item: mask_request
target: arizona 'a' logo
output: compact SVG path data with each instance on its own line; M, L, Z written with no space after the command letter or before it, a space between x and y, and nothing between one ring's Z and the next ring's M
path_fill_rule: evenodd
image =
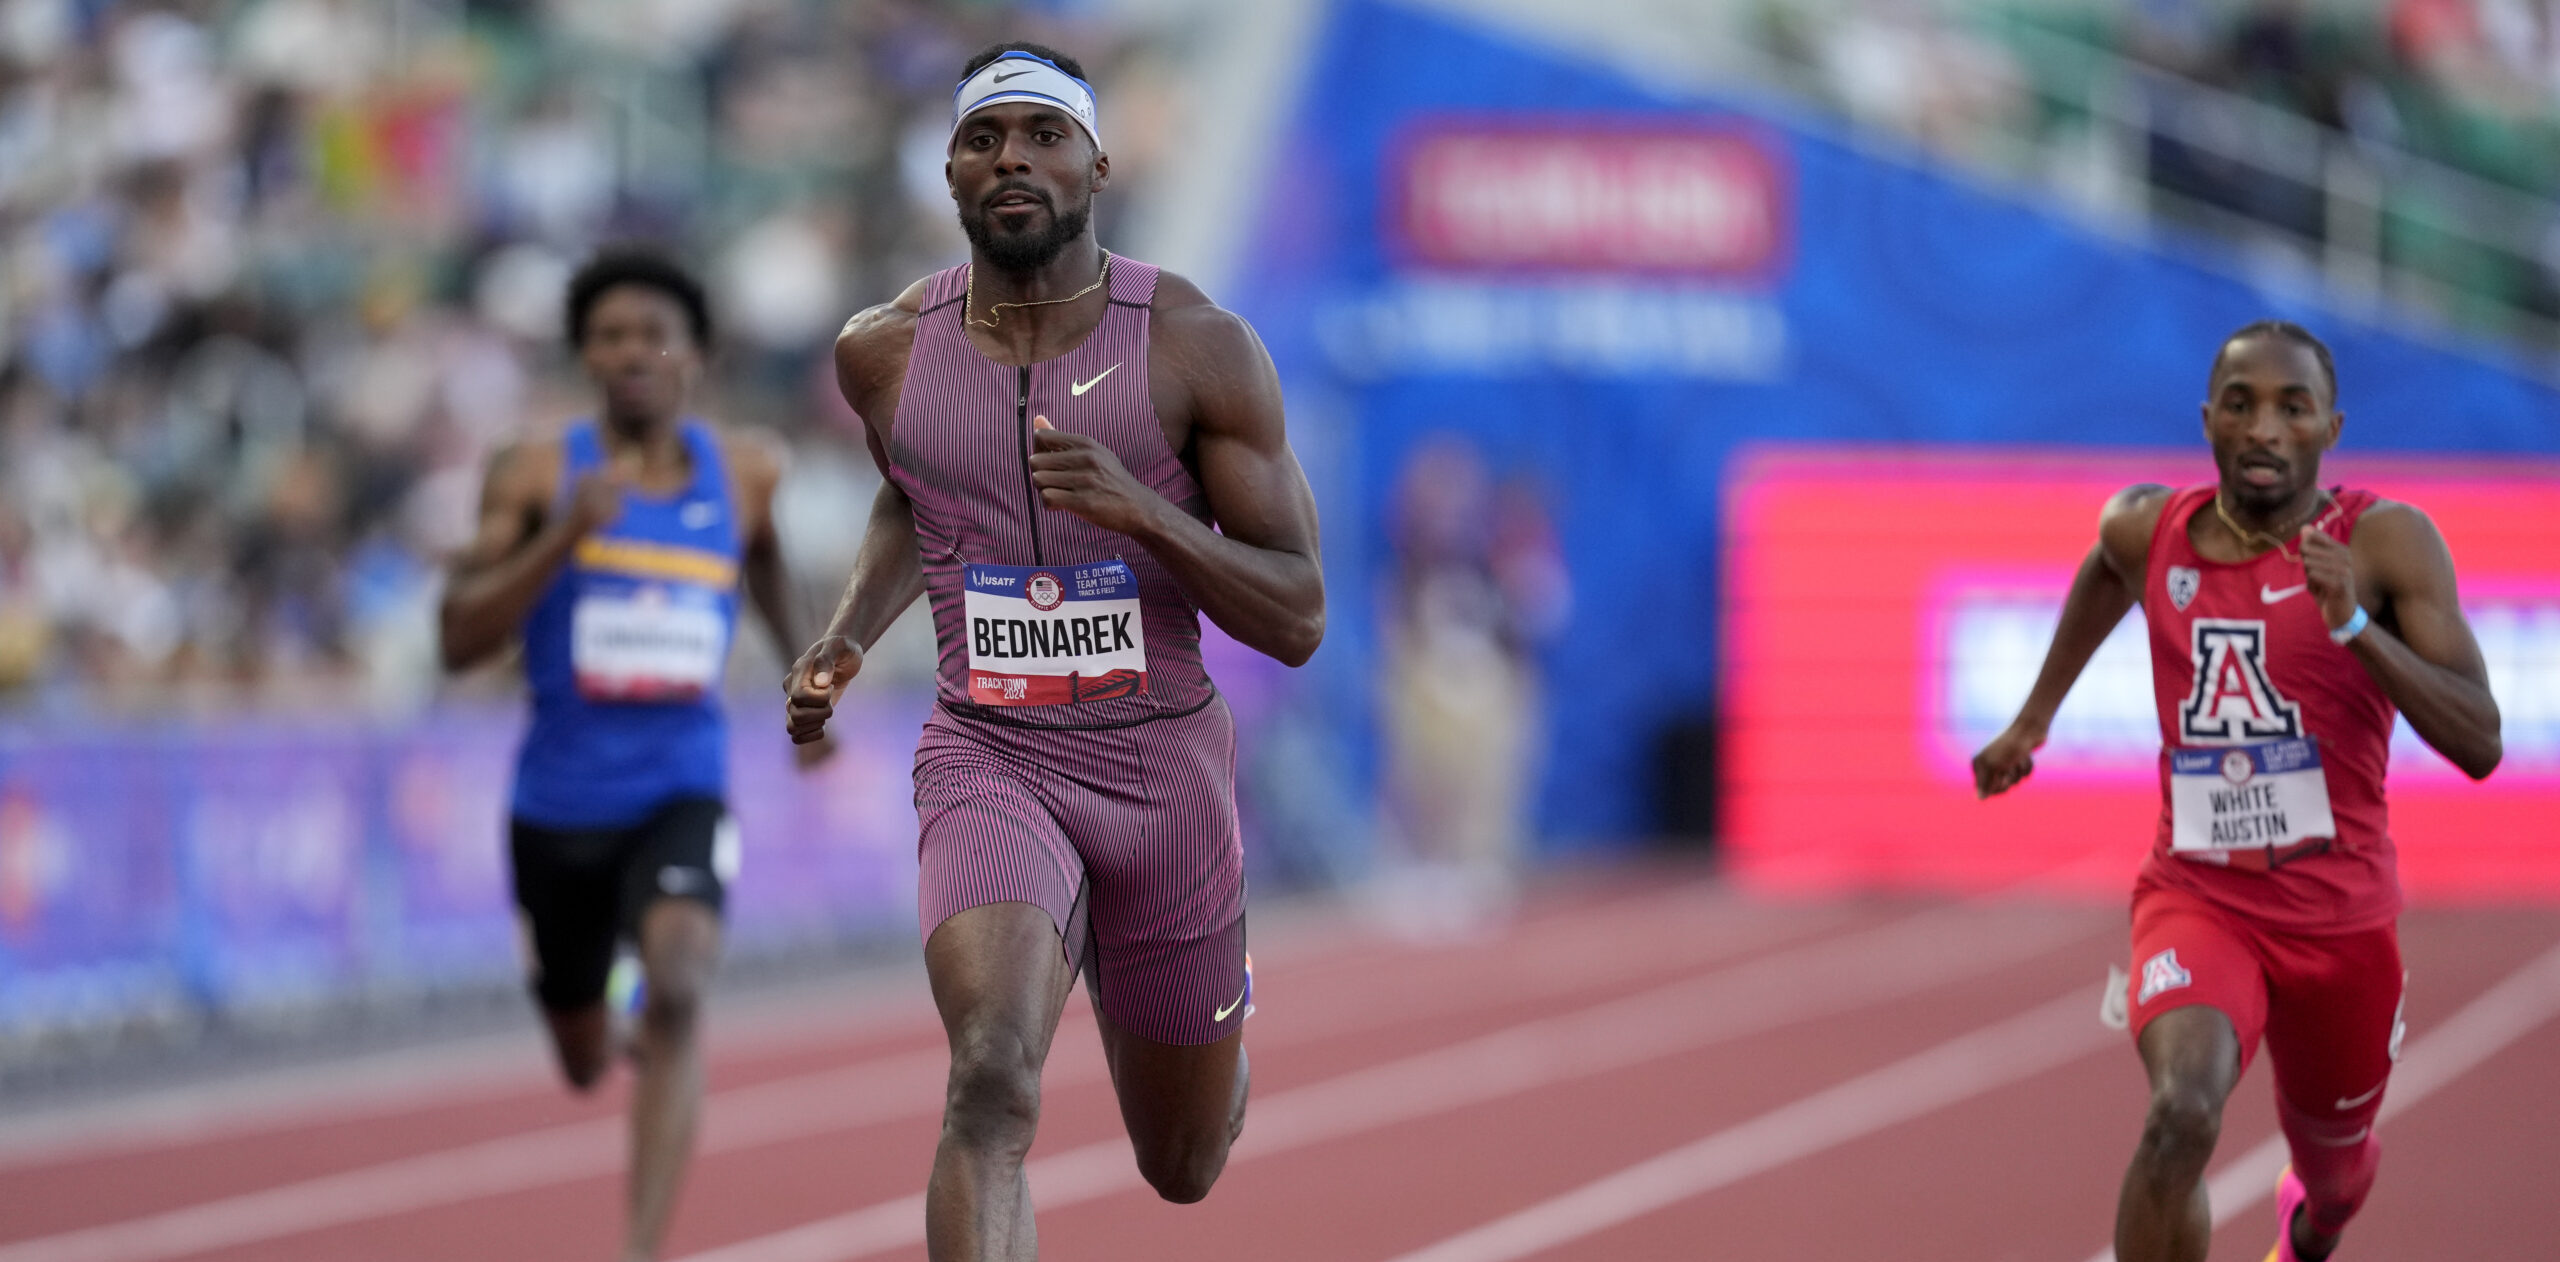
M2181 708L2181 739L2195 744L2226 744L2300 737L2304 734L2298 704L2282 696L2270 681L2265 662L2265 623L2261 620L2199 618L2192 625L2191 658L2193 685Z
M2192 975L2177 962L2174 947L2161 951L2146 961L2142 969L2140 991L2136 1002L2146 1005L2165 991L2186 987L2192 983Z
M2193 601L2200 588L2200 571L2196 568L2172 565L2166 570L2166 589L2173 605L2177 610L2182 611Z

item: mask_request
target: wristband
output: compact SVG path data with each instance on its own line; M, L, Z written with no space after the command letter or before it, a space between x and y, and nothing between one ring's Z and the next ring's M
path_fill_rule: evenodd
M2371 619L2366 611L2360 604L2346 623L2329 631L2328 635L2332 642L2341 645L2347 644L2368 628Z

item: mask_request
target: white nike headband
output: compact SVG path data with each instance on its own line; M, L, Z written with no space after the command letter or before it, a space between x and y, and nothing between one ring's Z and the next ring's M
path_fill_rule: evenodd
M1010 102L1034 102L1052 105L1062 110L1088 133L1098 151L1101 147L1095 97L1090 84L1069 74L1050 61L1030 53L1017 51L1004 54L968 77L955 88L951 135L946 142L947 149L965 120L979 109Z

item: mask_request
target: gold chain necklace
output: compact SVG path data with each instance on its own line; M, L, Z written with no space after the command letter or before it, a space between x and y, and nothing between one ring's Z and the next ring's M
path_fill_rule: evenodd
M1088 295L1107 283L1113 255L1105 248L1102 252L1102 265L1096 280L1075 293L1060 298L1019 302L1002 302L991 304L988 318L982 321L974 319L970 313L974 311L974 288L975 268L973 263L964 287L964 323L993 329L999 323L1001 310L1009 307L1022 308L1071 302Z
M2239 540L2244 546L2260 546L2282 551L2286 541L2280 536L2260 533L2241 526L2228 511L2224 504L2221 492L2218 487L2213 502L2218 518ZM2308 525L2332 501L2327 491L2322 491L2311 512L2305 516L2302 525Z

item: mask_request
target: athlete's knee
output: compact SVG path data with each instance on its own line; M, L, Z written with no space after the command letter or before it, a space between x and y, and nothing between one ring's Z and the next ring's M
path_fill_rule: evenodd
M1010 1032L988 1032L955 1038L947 1091L944 1130L951 1138L969 1147L1027 1152L1037 1128L1040 1111L1040 1067L1030 1041Z
M719 929L716 914L691 900L667 899L653 905L643 923L641 950L647 997L641 1016L645 1028L655 1037L682 1037L696 1030L719 956Z
M2218 1142L2223 1100L2209 1085L2171 1078L2156 1086L2152 1094L2146 1116L2139 1158L2156 1177L2189 1178L2200 1174Z
M1243 1134L1249 1102L1251 1078L1249 1060L1240 1044L1237 1053L1237 1068L1236 1083L1230 1113L1228 1136L1230 1145Z
M1180 1204L1193 1204L1207 1197L1223 1170L1232 1140L1232 1130L1222 1130L1140 1148L1138 1162L1142 1175L1164 1200ZM1240 1115L1234 1124L1240 1127Z
M559 1055L559 1062L564 1082L574 1091L580 1094L590 1094L600 1085L609 1066L610 1058L601 1051L590 1052L561 1048Z
M1249 1066L1239 1045L1231 1098L1224 1118L1211 1114L1169 1132L1149 1131L1136 1139L1138 1165L1147 1182L1167 1201L1188 1205L1205 1198L1221 1175L1233 1144L1242 1132L1250 1086Z
M657 1040L691 1038L700 1028L706 988L698 977L679 974L649 988L641 1013L641 1020L648 1034Z
M559 1067L566 1085L582 1094L594 1090L606 1075L611 1059L603 1010L599 1004L588 1008L563 1011L553 1010L546 1013Z

